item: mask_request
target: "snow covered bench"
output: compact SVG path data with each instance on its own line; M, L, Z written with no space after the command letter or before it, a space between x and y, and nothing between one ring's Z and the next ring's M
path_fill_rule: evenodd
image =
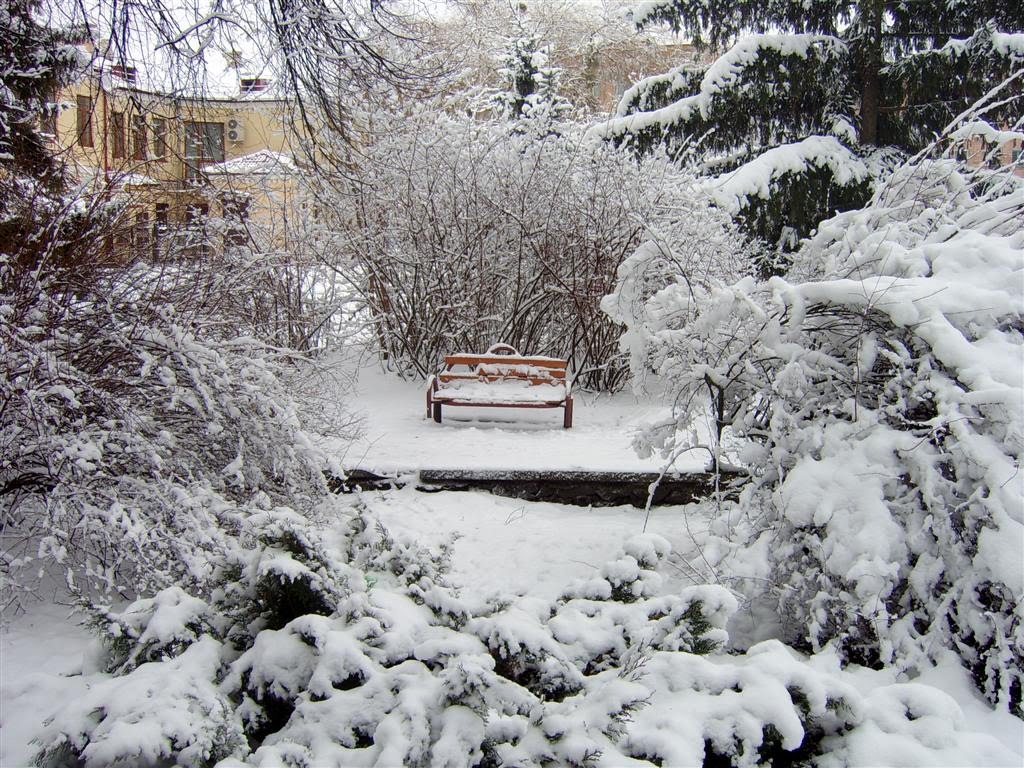
M564 408L564 428L571 428L573 407L570 381L567 376L567 360L536 356L524 356L508 344L495 344L484 354L458 353L446 356L444 370L429 378L426 396L427 416L441 424L443 405L506 408Z

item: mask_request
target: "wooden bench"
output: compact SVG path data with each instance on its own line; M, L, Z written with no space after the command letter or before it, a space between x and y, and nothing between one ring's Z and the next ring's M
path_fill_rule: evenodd
M567 375L567 361L556 358L520 355L517 350L506 344L495 344L484 354L459 353L446 356L444 369L429 378L426 395L427 417L440 424L442 420L442 406L463 406L505 408L564 408L563 426L567 429L572 427L573 403L571 393L571 381Z

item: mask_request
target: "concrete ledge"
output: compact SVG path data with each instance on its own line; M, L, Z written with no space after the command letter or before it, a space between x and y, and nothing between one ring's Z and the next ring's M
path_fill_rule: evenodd
M379 490L407 485L411 481L419 489L427 492L481 490L507 497L588 506L615 506L628 504L642 508L646 505L651 485L660 477L655 472L610 472L567 470L493 470L423 469L418 472L385 476L358 469L350 470L344 480L333 478L332 489L338 492L350 492L358 489ZM664 476L655 490L653 503L658 505L691 503L709 497L715 491L715 479L711 473L678 473ZM744 477L742 473L731 471L722 475L722 491L727 498L734 498Z

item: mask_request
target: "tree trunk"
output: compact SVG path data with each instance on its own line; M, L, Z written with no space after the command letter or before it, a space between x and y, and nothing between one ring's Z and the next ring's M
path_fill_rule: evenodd
M882 66L882 42L883 4L882 0L864 0L862 5L863 19L863 52L864 56L860 116L860 142L864 145L879 145L878 123L881 101L881 91L880 70Z

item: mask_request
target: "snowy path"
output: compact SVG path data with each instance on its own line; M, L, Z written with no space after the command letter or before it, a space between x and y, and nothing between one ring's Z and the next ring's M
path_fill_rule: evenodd
M553 600L575 579L590 577L602 565L615 557L624 540L643 531L644 511L630 506L594 508L503 498L483 492L454 492L424 493L408 488L397 492L364 494L374 512L388 528L412 534L419 543L434 548L453 540L451 577L456 586L482 596L497 593L527 594ZM668 539L676 553L688 553L695 549L679 507L665 507L654 509L647 529ZM690 520L691 530L698 535L703 534L707 521Z

